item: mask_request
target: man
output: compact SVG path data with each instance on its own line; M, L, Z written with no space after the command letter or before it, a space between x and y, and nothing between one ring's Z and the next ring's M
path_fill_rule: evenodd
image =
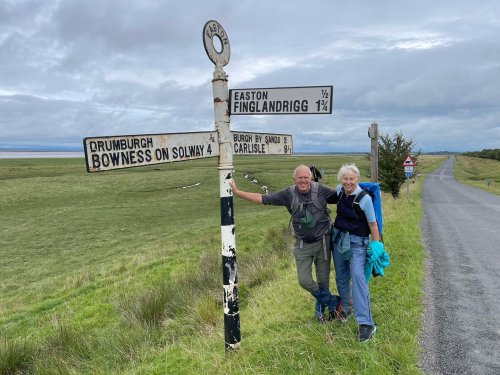
M310 292L316 299L315 311L317 320L321 323L325 323L324 309L328 307L330 319L336 319L341 307L336 299L332 296L329 290L329 281L331 257L330 248L331 238L330 234L331 224L327 211L327 202L330 196L336 196L336 192L321 184L311 182L313 172L305 165L300 165L294 170L293 177L295 185L274 193L264 194L242 191L238 189L233 179L230 184L234 195L249 201L261 204L281 206L286 207L290 214L295 237L294 252L298 279L300 286ZM317 282L312 278L312 266L314 262Z

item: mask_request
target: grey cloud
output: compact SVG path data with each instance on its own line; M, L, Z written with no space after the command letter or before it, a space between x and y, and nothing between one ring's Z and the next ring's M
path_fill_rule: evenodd
M400 129L426 151L446 149L466 150L498 147L500 136L499 118L500 48L496 39L500 28L500 7L494 0L481 2L456 1L405 3L389 0L381 2L312 0L308 2L267 2L244 0L235 4L220 0L195 4L183 1L50 0L44 1L5 1L0 4L0 146L30 144L81 148L81 138L88 136L212 130L214 125L211 80L214 67L205 54L200 33L205 22L215 18L225 27L231 41L231 61L224 69L229 75L229 88L334 85L333 115L311 116L232 116L231 127L238 130L293 134L296 151L361 151L370 149L366 129L376 119L383 131L392 132Z

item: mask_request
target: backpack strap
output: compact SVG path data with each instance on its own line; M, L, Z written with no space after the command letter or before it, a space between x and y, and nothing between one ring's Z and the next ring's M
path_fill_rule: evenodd
M356 215L357 215L359 219L364 218L366 219L366 215L365 215L363 210L360 207L360 202L364 196L368 194L368 192L366 190L362 189L355 197L353 201L352 207Z
M321 205L318 198L319 184L318 182L312 181L311 184L311 198L313 203L317 209L321 211L325 211L326 209L325 207Z
M318 199L319 183L312 181L311 184L311 199L314 205L317 209L321 211L325 211L327 209L326 208L322 206ZM296 212L299 207L299 200L295 185L293 185L289 187L289 188L292 195L291 212L292 216Z
M285 238L285 242L288 242L288 235L293 232L292 223L293 216L297 211L299 208L299 202L298 195L295 188L295 185L293 185L289 187L290 192L292 196L291 210L290 215L287 232Z
M292 196L291 211L291 215L295 214L297 210L299 207L299 200L295 187L295 185L293 185L289 187Z
M340 201L345 193L344 190L343 186L340 190L340 194L339 192L338 197L339 201Z

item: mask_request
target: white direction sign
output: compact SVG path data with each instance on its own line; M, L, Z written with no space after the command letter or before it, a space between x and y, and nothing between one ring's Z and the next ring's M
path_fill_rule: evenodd
M407 173L411 173L409 174L413 173L413 171L414 167L412 166L405 165L404 168L404 172Z
M112 136L100 137L88 137L83 140L87 169L88 173L117 169L188 160L219 156L219 145L217 131L210 132L152 134L140 135ZM281 134L272 134L245 132L232 132L233 154L246 155L293 154L293 144L291 135Z
M213 132L157 134L136 135L87 138L83 139L87 169L89 173L108 170L133 167L203 158L213 157L219 155L219 146L217 134L214 130Z
M247 132L232 132L233 150L234 155L248 155L271 154L293 154L293 144L291 135L281 134L266 134Z
M332 114L333 86L310 86L308 87L257 88L249 89L231 89L229 97L230 115L249 115L304 114Z

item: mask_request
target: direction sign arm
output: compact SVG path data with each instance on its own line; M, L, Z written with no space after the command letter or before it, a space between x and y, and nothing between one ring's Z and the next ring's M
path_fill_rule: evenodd
M255 203L262 204L262 194L258 193L249 192L243 191L238 189L234 180L233 178L229 183L231 187L233 194L241 198Z

